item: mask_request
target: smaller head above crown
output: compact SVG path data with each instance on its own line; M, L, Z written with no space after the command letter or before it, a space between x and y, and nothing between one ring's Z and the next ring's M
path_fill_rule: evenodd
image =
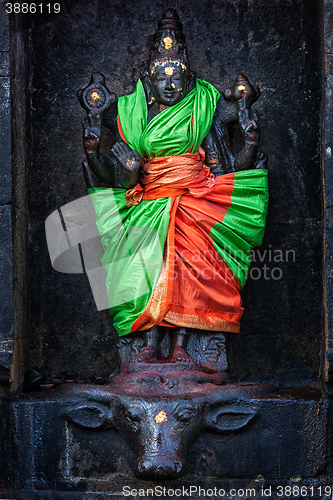
M164 11L162 18L158 24L158 28L155 32L154 37L154 45L151 52L150 63L150 73L154 72L154 67L159 64L159 62L168 60L178 61L183 70L188 72L189 63L188 62L186 44L182 23L179 21L179 17L175 9L169 8Z

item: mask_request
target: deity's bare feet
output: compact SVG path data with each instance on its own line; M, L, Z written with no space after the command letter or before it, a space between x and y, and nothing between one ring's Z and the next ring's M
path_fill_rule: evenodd
M180 346L176 346L174 349L171 360L174 362L194 362L192 358L190 356L185 349Z
M145 346L141 352L135 357L132 360L132 362L142 362L147 361L151 359L157 359L157 349L151 346Z

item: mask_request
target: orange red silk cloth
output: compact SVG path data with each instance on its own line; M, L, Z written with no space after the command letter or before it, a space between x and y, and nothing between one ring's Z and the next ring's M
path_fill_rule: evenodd
M204 150L200 147L197 153L187 153L176 156L151 158L144 163L140 178L140 183L126 193L125 197L127 206L138 205L142 199L154 199L180 195L188 192L195 197L199 197L208 192L213 185L215 181L214 175L210 173L210 169L203 163L205 156Z
M139 192L144 200L172 197L168 232L164 253L164 264L157 284L145 309L132 326L132 331L146 329L157 324L165 326L181 326L214 331L239 332L241 318L243 311L240 293L241 280L237 279L236 274L225 262L216 247L211 230L218 224L223 224L224 219L232 205L232 196L235 186L235 176L237 181L245 175L233 173L216 178L203 163L204 153L200 147L198 155L185 154L178 157L156 158L148 161L144 166L140 184L125 194L125 198L129 200ZM266 171L252 171L252 182L262 178L266 179ZM246 251L246 260L250 263L248 248L237 252ZM257 232L263 235L262 226L257 227ZM228 219L234 219L235 215L229 212ZM249 178L248 171L245 176Z

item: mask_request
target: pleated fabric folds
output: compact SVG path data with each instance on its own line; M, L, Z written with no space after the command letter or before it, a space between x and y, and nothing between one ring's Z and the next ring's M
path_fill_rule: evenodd
M143 87L140 80L134 93L118 100L118 122L122 136L132 149L138 151L143 159L141 182L131 190L98 188L90 190L98 227L105 252L101 262L107 270L106 285L110 311L119 335L150 328L155 325L192 327L204 330L238 332L243 311L240 292L245 283L250 264L252 248L261 244L264 233L268 201L267 171L261 169L249 170L228 174L215 178L204 164L204 152L199 146L210 129L219 95L218 91L207 82L197 80L197 86L180 103L166 109L147 123L147 107Z

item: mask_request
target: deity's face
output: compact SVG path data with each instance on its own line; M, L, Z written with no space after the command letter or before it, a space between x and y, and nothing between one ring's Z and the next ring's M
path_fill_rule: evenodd
M164 61L158 61L152 64L150 68L150 72L153 96L158 103L168 106L171 106L179 102L185 96L188 77L188 70L185 64L180 60L168 59Z

